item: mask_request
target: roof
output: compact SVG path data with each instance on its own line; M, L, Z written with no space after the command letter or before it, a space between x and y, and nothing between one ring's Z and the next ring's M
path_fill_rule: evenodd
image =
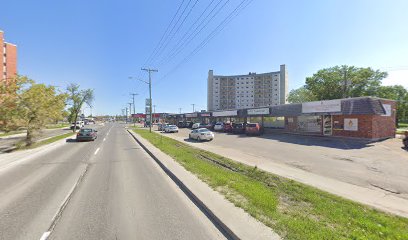
M381 115L386 113L381 101L386 99L375 98L373 97L359 97L357 98L339 99L341 102L341 112L331 112L327 114L356 115ZM271 116L297 116L302 115L302 103L297 103L293 104L287 104L275 106L271 106ZM321 115L326 114L323 112L318 112L314 113L309 114ZM392 101L391 99L387 101Z

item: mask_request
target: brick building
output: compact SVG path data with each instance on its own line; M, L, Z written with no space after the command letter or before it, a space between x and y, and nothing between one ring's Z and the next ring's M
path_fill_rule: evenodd
M13 44L4 41L4 32L0 30L0 49L1 56L0 61L2 70L0 79L6 83L8 83L17 73L17 46Z
M376 139L390 138L395 137L396 125L396 102L392 100L383 99L371 97L361 97L357 98L352 98L300 103L279 105L268 107L218 111L214 111L202 113L170 114L169 121L173 123L180 121L189 121L206 123L213 122L236 122L259 123L264 127L266 131L274 132L275 131L307 135L312 135L331 136Z

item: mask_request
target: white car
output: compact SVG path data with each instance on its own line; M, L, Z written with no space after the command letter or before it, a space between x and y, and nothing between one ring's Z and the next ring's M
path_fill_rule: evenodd
M172 132L176 132L176 134L179 130L177 126L175 125L167 125L166 127L165 125L164 132L168 133Z
M210 141L214 139L214 133L209 130L205 128L200 128L192 131L189 135L189 139L194 139L198 141L202 141L206 140Z
M224 124L221 122L217 122L214 126L214 131L223 131L224 129Z

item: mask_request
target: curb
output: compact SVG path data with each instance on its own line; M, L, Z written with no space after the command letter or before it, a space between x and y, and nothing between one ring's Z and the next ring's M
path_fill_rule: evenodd
M207 217L214 225L227 239L234 240L240 240L240 238L210 210L191 190L160 161L145 145L141 143L133 133L128 129L126 129L128 132L135 140L155 161L160 167L176 184L186 195Z

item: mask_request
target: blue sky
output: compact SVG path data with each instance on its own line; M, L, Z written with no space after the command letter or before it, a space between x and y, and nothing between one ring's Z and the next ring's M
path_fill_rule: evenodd
M181 107L183 112L191 112L193 102L197 109L205 109L207 93L206 82L208 70L213 69L215 74L245 74L249 72L266 72L279 70L279 64L286 64L289 72L289 90L304 85L305 77L310 76L319 69L343 64L374 68L389 71L389 77L383 84L402 84L408 87L408 1L337 0L325 1L288 1L254 0L202 49L172 72L172 70L206 38L241 1L235 0L222 0L220 6L226 2L225 6L188 46L184 46L177 56L166 57L188 29L212 0L191 0L190 7L197 1L189 16L159 56L149 66L158 68L159 72L153 74L153 99L157 112L178 112ZM40 82L58 86L64 89L69 82L79 83L82 88L95 88L94 114L119 114L131 99L129 93L136 92L136 112L144 112L144 99L148 96L147 85L137 80L129 80L129 75L147 80L147 74L140 71L155 48L170 22L182 0L165 1L153 0L146 1L126 0L105 1L101 0L81 0L61 1L48 0L34 1L14 0L3 2L0 17L0 29L4 31L6 40L18 45L18 72ZM221 0L214 0L212 6ZM185 0L183 7L190 1Z

